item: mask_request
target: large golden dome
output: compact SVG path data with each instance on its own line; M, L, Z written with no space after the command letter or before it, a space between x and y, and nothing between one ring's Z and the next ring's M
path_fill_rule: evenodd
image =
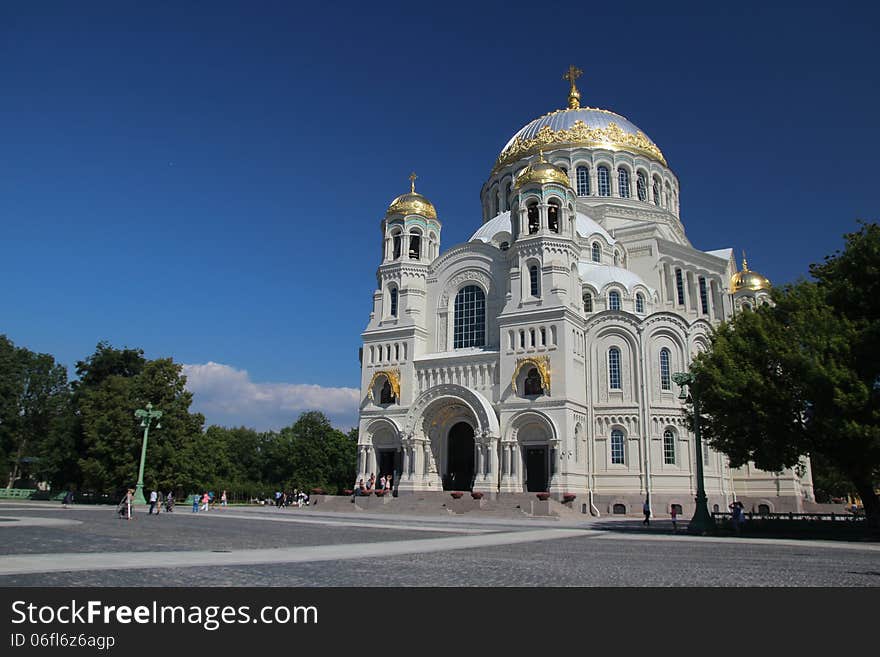
M731 277L730 286L731 293L735 293L742 290L755 291L765 290L769 291L771 287L770 280L758 273L748 269L748 265L744 254L742 266L742 270L738 272Z
M437 219L437 213L432 203L424 196L415 192L414 183L416 177L414 173L410 176L411 186L411 192L396 197L391 203L386 213L386 217L395 214L401 214L405 215L416 214L423 216L429 219Z
M582 72L571 66L564 78L571 82L568 108L554 111L533 120L518 131L504 147L495 164L494 171L524 157L555 148L583 146L635 153L657 161L666 166L666 160L657 145L625 117L608 110L580 106L580 94L573 81Z
M540 153L540 161L530 164L519 174L514 182L514 188L518 189L527 184L532 183L538 184L553 183L560 184L569 188L571 184L567 174L560 168L544 160L543 153Z

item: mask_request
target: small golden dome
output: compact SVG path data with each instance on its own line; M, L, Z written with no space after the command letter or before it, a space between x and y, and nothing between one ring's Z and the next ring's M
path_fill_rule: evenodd
M560 168L544 160L542 151L539 162L528 165L517 177L514 183L514 189L518 189L527 184L532 183L538 184L553 183L557 183L570 188L571 184L567 174Z
M411 192L396 197L391 203L386 213L386 217L395 214L402 214L404 215L415 214L423 216L429 219L437 219L437 213L432 203L424 196L415 192L414 182L417 177L415 173L410 175L411 187Z
M743 290L757 291L762 290L770 290L771 286L769 279L756 272L749 270L745 254L743 254L742 271L738 272L731 277L730 286L731 292L734 293Z

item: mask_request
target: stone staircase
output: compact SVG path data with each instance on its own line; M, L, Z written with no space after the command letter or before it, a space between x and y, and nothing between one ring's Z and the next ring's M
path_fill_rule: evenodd
M491 497L487 494L480 500L474 500L467 491L460 499L453 499L449 492L402 493L399 497L377 497L373 495L353 498L346 496L312 496L312 503L309 508L321 511L347 512L368 511L372 513L434 515L466 515L493 517L532 517L545 519L562 517L571 519L583 517L579 500L575 500L571 507L551 498L545 501L539 501L534 493L503 493Z

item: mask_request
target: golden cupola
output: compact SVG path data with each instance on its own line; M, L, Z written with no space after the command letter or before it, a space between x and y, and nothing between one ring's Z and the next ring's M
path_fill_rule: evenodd
M403 194L395 198L391 203L386 213L386 218L394 214L409 215L414 214L423 216L429 219L437 220L437 213L432 203L424 196L415 191L415 184L416 174L410 175L411 189L410 193Z
M730 286L731 293L735 294L740 291L752 291L756 292L762 290L769 291L771 287L770 280L760 274L749 269L745 255L743 253L742 270L736 273L731 277Z
M568 175L560 168L546 161L543 156L543 152L539 152L539 161L531 163L519 174L514 182L514 188L519 189L528 184L537 184L556 183L568 188L572 187Z

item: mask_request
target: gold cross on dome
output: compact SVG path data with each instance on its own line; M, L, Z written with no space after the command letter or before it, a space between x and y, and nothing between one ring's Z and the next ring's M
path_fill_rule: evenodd
M411 183L411 192L415 194L415 181L418 177L416 173L412 172L409 177L409 179Z
M570 82L569 105L569 109L578 109L580 106L580 94L575 84L575 80L582 75L583 71L572 65L570 65L567 72L563 75L563 79Z

